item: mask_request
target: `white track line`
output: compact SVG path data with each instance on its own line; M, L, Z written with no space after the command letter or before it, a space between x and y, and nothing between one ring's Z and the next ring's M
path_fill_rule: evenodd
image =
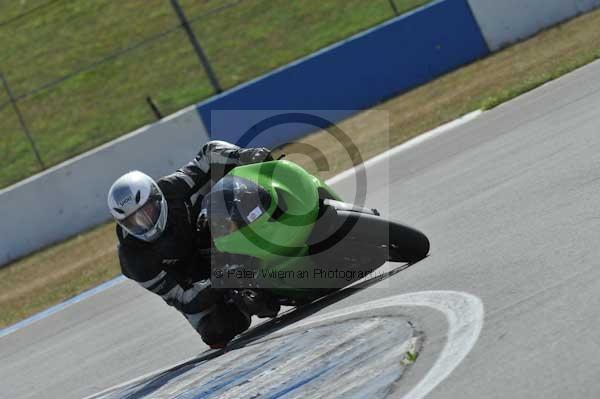
M481 115L483 111L477 110L432 130L422 134L410 140L372 158L364 162L365 169L386 159L413 148L444 133L446 133L475 119ZM104 283L97 287L76 296L67 301L63 302L13 325L0 330L0 338L1 338L29 325L67 308L72 305L114 286L126 280L123 276L119 277ZM333 185L345 179L351 178L355 175L354 168L341 172L341 173L327 180L327 184Z
M424 306L433 308L445 314L449 327L446 343L434 365L425 376L411 391L404 395L403 399L422 399L451 374L454 369L461 363L475 345L483 327L484 317L484 307L482 302L478 297L464 292L442 291L425 291L401 296L403 301L410 303L414 306Z
M403 396L403 399L422 399L451 374L454 369L461 363L475 345L483 327L484 319L484 307L482 301L478 297L468 293L455 291L422 291L383 298L307 319L282 330L268 337L269 340L291 333L298 329L307 329L328 322L332 322L340 318L367 311L371 312L375 309L402 307L425 307L432 308L444 314L448 323L447 340L434 365L420 382L413 389Z
M455 120L442 125L428 132L419 135L370 159L364 162L364 167L367 168L383 161L386 159L391 158L403 152L411 149L423 143L466 124L481 116L484 112L480 110L476 110L461 117ZM327 184L332 185L337 183L345 179L353 177L355 168L351 168L327 180Z

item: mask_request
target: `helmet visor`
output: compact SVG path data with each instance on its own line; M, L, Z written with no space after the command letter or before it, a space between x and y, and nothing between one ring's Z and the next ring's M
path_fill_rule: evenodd
M204 198L202 206L204 215L208 216L208 220L212 237L216 238L230 234L251 223L268 210L271 200L270 195L261 187L249 180L235 176L225 176L216 184L208 195Z
M119 223L133 235L143 235L150 231L157 223L159 219L161 211L161 195L151 195L147 202L141 207Z

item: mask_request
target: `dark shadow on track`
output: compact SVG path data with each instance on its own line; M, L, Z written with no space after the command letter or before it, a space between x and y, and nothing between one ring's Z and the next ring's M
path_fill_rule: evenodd
M319 299L309 304L301 306L280 315L276 318L262 324L248 331L232 342L222 351L231 351L245 346L267 335L275 332L289 325L308 317L321 310L371 286L387 279L408 268L414 264L405 264L383 274L360 283L340 290Z
M317 312L356 293L387 279L417 263L402 265L376 277L340 290L306 305L291 310L248 331L230 343L225 349L211 350L202 353L196 358L126 387L116 388L113 393L121 391L123 395L118 397L125 399L141 399L156 391L173 379L179 376L203 363L229 352L246 346L259 339L312 315ZM110 392L106 392L104 395L110 396Z

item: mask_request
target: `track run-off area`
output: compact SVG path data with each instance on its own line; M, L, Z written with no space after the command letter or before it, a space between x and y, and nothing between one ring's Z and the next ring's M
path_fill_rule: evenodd
M0 338L0 396L9 398L156 397L331 397L347 388L348 397L445 398L587 398L600 396L600 337L600 270L598 266L600 226L600 62L596 62L475 118L421 138L367 164L368 205L427 234L432 244L429 257L413 265L386 264L375 278L299 310L289 310L279 318L254 327L226 352L210 352L180 314L132 282L124 281ZM335 180L335 189L351 201L354 179L348 172ZM416 361L406 361L406 353L416 354Z

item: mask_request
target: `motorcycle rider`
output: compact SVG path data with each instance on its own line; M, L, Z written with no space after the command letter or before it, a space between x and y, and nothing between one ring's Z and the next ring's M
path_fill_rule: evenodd
M108 194L108 205L113 218L117 221L116 233L119 241L118 252L122 273L148 290L162 297L167 303L181 312L206 343L213 348L220 348L250 326L250 315L240 311L235 305L225 302L220 290L211 287L211 242L209 232L195 227L203 197L209 192L212 185L235 166L273 160L271 153L267 148L253 148L243 149L224 141L208 141L192 161L175 172L156 181L142 172L132 171L122 176L113 183Z

